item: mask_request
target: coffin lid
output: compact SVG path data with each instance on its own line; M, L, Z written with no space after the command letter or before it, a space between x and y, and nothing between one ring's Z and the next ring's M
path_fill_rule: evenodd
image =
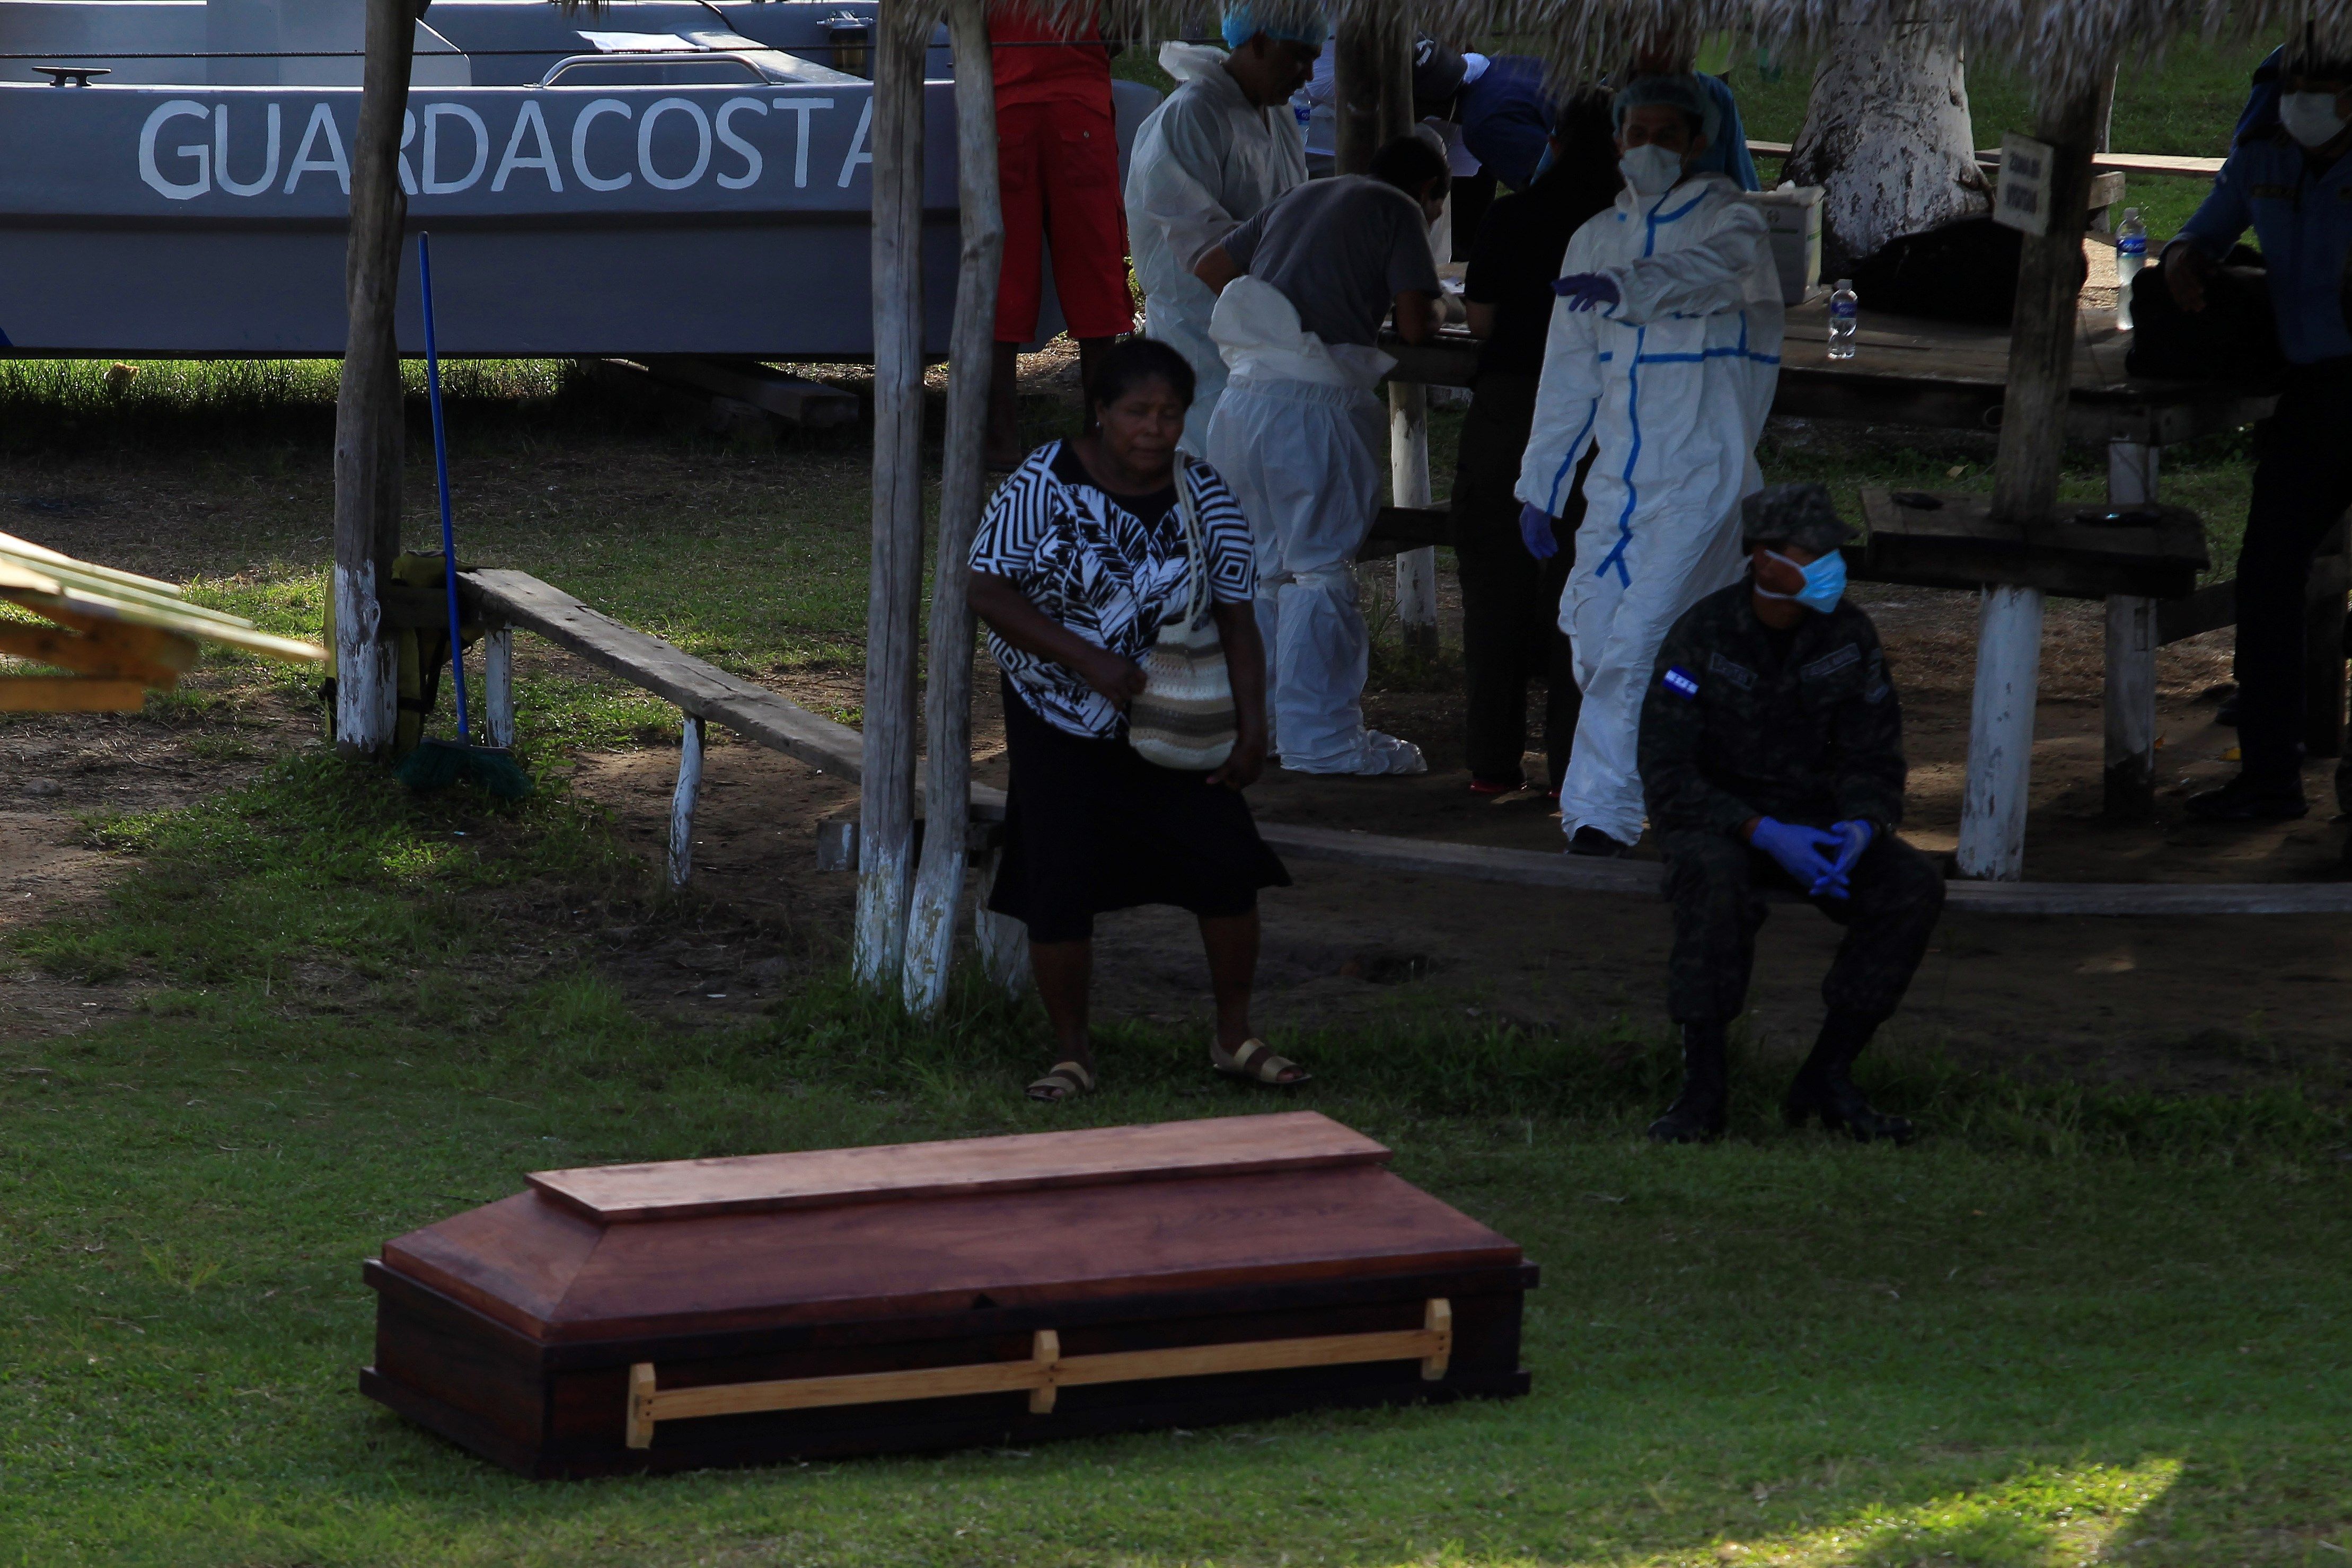
M536 1339L570 1342L845 1322L1263 1284L1513 1265L1522 1257L1516 1245L1385 1171L1386 1148L1317 1113L1301 1112L996 1138L538 1173L530 1190L415 1231L386 1245L383 1267L467 1304Z

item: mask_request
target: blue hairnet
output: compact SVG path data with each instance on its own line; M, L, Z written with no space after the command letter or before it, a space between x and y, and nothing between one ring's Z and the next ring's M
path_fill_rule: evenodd
M1685 74L1639 77L1616 93L1612 100L1612 123L1621 130L1630 110L1654 104L1665 104L1683 110L1697 120L1710 147L1717 141L1721 117L1713 97L1695 75Z
M1328 23L1319 13L1305 5L1286 5L1276 0L1244 0L1240 4L1230 5L1223 14L1222 35L1228 48L1238 49L1251 38L1262 33L1274 40L1301 43L1320 49L1328 36Z

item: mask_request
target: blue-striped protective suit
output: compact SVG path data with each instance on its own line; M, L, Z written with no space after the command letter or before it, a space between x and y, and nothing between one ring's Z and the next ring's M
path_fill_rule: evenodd
M1672 623L1697 599L1737 580L1742 567L1738 502L1762 484L1753 453L1774 395L1785 322L1780 283L1762 216L1722 174L1696 174L1659 197L1627 191L1575 233L1565 253L1561 274L1605 273L1618 287L1620 303L1598 311L1554 308L1532 433L1517 495L1558 517L1566 506L1580 457L1596 443L1600 452L1585 482L1586 509L1559 623L1572 639L1583 703L1560 803L1565 833L1591 825L1624 844L1639 839L1644 816L1635 754L1640 709L1656 653Z

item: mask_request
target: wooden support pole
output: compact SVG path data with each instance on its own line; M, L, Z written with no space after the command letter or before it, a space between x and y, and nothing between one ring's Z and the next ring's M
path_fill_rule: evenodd
M2047 523L2055 504L2071 379L2093 153L2104 114L2105 68L2096 68L2077 85L2045 89L2036 136L2053 146L2045 233L2023 237L1991 508L1992 520L2036 531ZM1979 624L1979 655L1958 859L1961 876L1999 879L2021 879L2043 599L2038 588L1988 588Z
M1431 505L1427 390L1423 384L1390 382L1392 503L1401 508L1423 509ZM1400 625L1407 647L1425 656L1436 654L1438 644L1435 550L1427 546L1400 552L1395 558L1395 600Z
M667 882L673 891L682 890L690 880L693 819L702 772L704 746L704 719L689 713L683 718L680 763L672 801L667 863Z
M405 221L405 198L398 179L398 158L405 119L415 20L411 0L366 0L362 93L352 159L345 284L349 333L339 393L334 447L333 563L332 585L336 668L335 730L339 749L350 755L380 756L393 743L397 710L396 646L383 624L382 596L399 542L404 417L400 364L394 321Z
M908 918L902 980L905 1005L920 1016L934 1014L945 998L964 888L969 843L970 742L974 625L968 601L969 552L988 492L982 460L1003 247L996 120L985 0L951 0L949 16L954 60L961 242L943 462L940 513L930 619L926 711L928 823Z
M921 251L924 174L923 67L930 12L914 0L882 0L877 16L871 124L872 296L875 377L872 525L861 777L861 851L853 970L861 984L877 992L896 990L903 959L913 861L917 628L920 611L922 513L921 449L923 403Z
M511 626L499 626L488 632L484 638L485 664L485 712L490 744L511 749L517 740L513 681L513 632Z
M982 858L975 892L975 943L982 967L990 981L1013 997L1024 994L1032 980L1026 928L1020 921L992 911L988 905L1003 857L1000 847L990 848Z
M2144 821L2153 815L2155 784L2157 601L2139 595L2112 595L2106 600L2105 653L2105 749L2103 782L2103 813L2113 821ZM2107 492L2110 507L2120 510L2155 502L2159 447L2134 442L2116 441L2109 444Z

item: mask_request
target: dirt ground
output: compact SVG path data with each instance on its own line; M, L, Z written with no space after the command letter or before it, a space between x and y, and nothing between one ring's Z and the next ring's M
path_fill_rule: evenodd
M1902 1038L2023 1071L2191 1089L2222 1087L2337 1060L2352 963L2352 922L2328 918L2037 919L1948 916L1895 1031ZM1444 1011L1549 1026L1613 1020L1663 1032L1664 904L1433 879L1412 880L1325 864L1300 864L1295 888L1267 895L1261 1004L1269 1028ZM686 1017L754 1008L840 951L854 896L853 879L815 869L816 825L856 805L845 783L715 733L697 826L694 897L647 922L602 932L603 966L649 1010ZM2273 827L2226 831L2184 821L2180 795L2231 771L2213 715L2229 674L2227 633L2168 648L2160 658L2161 796L2155 824L2122 828L2100 821L2099 606L2053 601L2047 624L2027 872L2044 880L2297 880L2342 875L2326 767L2311 768L2312 818ZM284 700L256 698L178 727L142 718L16 721L0 728L0 931L95 897L118 862L83 847L82 813L179 805L235 784L316 721ZM1433 772L1412 780L1328 780L1273 773L1251 796L1265 819L1540 849L1559 847L1559 824L1540 793L1488 801L1467 792L1455 695L1442 689L1368 693L1371 721L1424 745ZM1913 767L1909 838L1932 852L1953 847L1966 741L1975 614L1973 595L1873 587L1861 592L1895 659ZM221 503L191 478L159 469L142 477L110 472L67 529L15 525L67 548L162 575L218 570L203 521ZM1097 1001L1102 1013L1205 1021L1206 973L1186 919L1146 910L1101 921ZM1787 1047L1818 1022L1818 984L1838 933L1810 910L1783 909L1765 929L1752 997L1754 1035ZM585 754L562 767L650 859L661 853L677 753L658 750ZM115 1015L136 999L139 981L88 988L21 970L0 976L0 1028L47 1035ZM983 673L974 752L986 777L1001 783L1001 731L990 675ZM854 678L777 683L814 708L856 700ZM566 665L569 657L525 638L523 664ZM38 480L50 492L77 481L49 462ZM0 495L34 487L0 462ZM1443 614L1459 619L1449 576Z

